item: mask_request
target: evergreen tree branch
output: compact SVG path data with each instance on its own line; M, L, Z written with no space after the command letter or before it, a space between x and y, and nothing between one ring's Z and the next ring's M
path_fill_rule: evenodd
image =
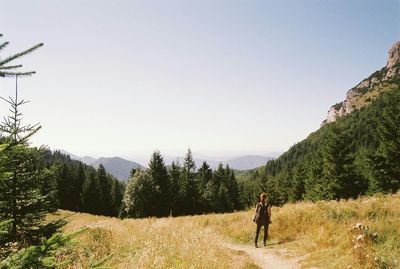
M0 66L1 66L7 63L23 56L32 52L36 50L44 45L43 43L40 43L26 50L8 57L1 61L0 62Z
M22 67L22 65L15 65L13 66L0 66L0 70L5 70L14 69ZM1 46L0 44L0 48L1 50Z
M35 71L25 72L1 72L0 70L0 77L5 77L22 76L30 76L36 73Z
M0 44L0 50L1 50L8 46L9 44L9 42L4 42Z

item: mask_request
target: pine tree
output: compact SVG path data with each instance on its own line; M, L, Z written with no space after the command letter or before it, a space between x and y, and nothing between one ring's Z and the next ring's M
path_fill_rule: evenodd
M11 217L6 218L6 217L1 216L0 223L0 244L2 244L8 242L10 238L10 232L11 228L10 228L13 222L11 218ZM7 177L7 172L5 168L5 163L3 163L3 158L0 158L0 189L2 190L8 187L5 181ZM5 151L10 149L10 144L6 143L5 139L0 139L0 156L1 156L7 152ZM4 258L3 257L2 258L0 254L0 259ZM1 201L0 204L1 206Z
M206 204L206 208L208 211L217 212L222 212L224 208L221 202L221 196L220 198L221 193L220 190L221 182L223 182L225 172L222 164L219 164L217 170L215 170L211 179L206 185L205 192L204 190L203 196L203 200L204 198Z
M238 183L236 179L235 175L233 171L229 169L229 166L226 167L227 173L227 179L228 185L227 183L228 192L230 197L231 203L232 201L231 210L229 211L237 210L242 208L242 204L240 198L239 188Z
M99 206L101 201L102 195L99 182L97 176L97 174L95 170L89 172L87 176L83 185L81 195L81 199L84 211L89 213L96 214L102 214L102 208Z
M130 174L129 178L132 178L135 174L137 170L138 172L139 168L138 169L134 168L133 168L130 170Z
M74 181L73 192L73 198L76 212L82 210L82 206L83 207L80 195L82 191L83 185L85 181L86 177L86 175L83 163L81 162L80 162L77 169L76 178Z
M321 149L321 155L323 163L322 176L323 183L327 185L325 197L328 199L355 198L359 192L359 188L357 183L357 176L354 171L354 157L351 140L350 139L350 133L344 129L340 122L329 126L326 134L324 144Z
M60 208L62 209L71 210L75 210L74 204L71 195L73 195L73 187L74 177L72 169L67 163L61 163L57 172L58 199L60 204Z
M322 175L322 167L323 163L322 162L322 158L319 156L314 159L310 160L308 169L307 176L304 181L305 188L305 192L303 196L304 199L314 201L328 199L330 198L325 195L328 193L328 183L324 179Z
M100 164L97 170L97 175L100 191L100 214L108 216L112 215L112 211L113 211L112 207L111 190L111 184L112 186L111 180L106 171L103 165L104 164Z
M171 201L170 184L170 180L167 169L164 162L163 158L159 152L155 151L152 156L151 161L150 159L148 171L153 180L155 188L154 201L152 202L155 208L155 213L154 211L155 216L169 216L171 209Z
M240 200L242 203L243 208L248 208L253 207L259 196L259 191L257 179L252 178L245 181L240 182L239 185Z
M283 205L289 201L289 196L293 190L293 178L291 169L287 168L285 170L278 175L275 176L273 180L272 180L274 184L274 188L277 192L275 204L279 205Z
M307 177L307 170L304 162L301 162L296 168L293 175L292 180L293 178L292 186L289 191L288 196L288 200L291 202L301 201L305 192L305 184L304 182Z
M264 192L267 194L269 203L273 205L280 205L281 197L282 193L281 195L279 188L279 184L276 178L271 175L265 174L261 174L258 183L258 191L257 196L255 201L258 201L261 193Z
M203 161L202 166L198 169L197 174L199 179L200 185L200 189L203 190L204 190L207 184L212 178L212 170L206 161Z
M229 212L233 211L234 207L234 202L230 192L231 184L230 180L231 178L231 171L229 165L227 165L222 169L223 173L222 180L220 184L219 196L220 203L222 206L222 212Z
M204 212L209 212L211 209L209 204L207 200L206 201L205 193L207 185L212 179L212 170L205 160L204 162L203 160L202 166L198 169L197 173L199 185L199 194L201 198L201 211Z
M17 75L16 80L16 90L14 98L4 99L11 107L12 114L3 120L0 126L0 132L9 144L8 149L0 155L0 162L3 168L0 190L0 220L12 220L10 235L12 241L20 241L29 239L28 236L38 232L43 226L43 220L50 207L48 198L51 194L44 194L40 191L44 181L48 178L50 171L47 171L41 164L45 151L45 147L35 148L30 148L28 142L29 138L40 130L40 125L23 125L22 120L22 114L19 108L27 102L18 98ZM10 61L6 59L0 62L0 66L3 66Z
M55 212L59 207L60 206L57 193L57 182L55 177L56 173L56 169L53 167L47 168L43 166L42 169L46 170L45 171L42 183L40 186L40 190L42 194L43 195L47 197L46 199L48 202L48 211L51 212Z
M198 187L198 182L196 178L196 166L190 149L189 148L185 157L182 169L181 177L182 183L181 191L183 192L182 195L184 198L183 210L185 214L195 214L199 212L200 201L200 197Z
M376 139L379 144L377 151L372 154L369 159L373 169L374 181L371 185L374 185L375 191L380 191L394 193L400 189L400 110L399 106L400 102L400 94L389 93L383 97L386 102L392 104L382 108L381 116L382 118L376 131Z
M123 196L124 190L124 185L117 180L113 178L112 183L111 191L112 209L112 216L119 216L119 212L120 213Z
M180 186L181 172L181 168L179 164L179 162L175 162L173 161L171 165L171 169L169 170L170 180L171 182L169 191L171 195L171 203L172 215L176 216L182 214L183 201L181 195Z

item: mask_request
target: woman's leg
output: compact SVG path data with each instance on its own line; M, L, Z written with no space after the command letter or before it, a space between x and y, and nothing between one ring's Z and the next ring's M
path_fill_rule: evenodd
M254 241L255 245L256 246L257 246L258 238L262 225L261 225L257 223L255 238L255 243Z
M265 224L267 225L264 225L264 237L263 241L264 245L264 247L268 238L268 232L269 224Z

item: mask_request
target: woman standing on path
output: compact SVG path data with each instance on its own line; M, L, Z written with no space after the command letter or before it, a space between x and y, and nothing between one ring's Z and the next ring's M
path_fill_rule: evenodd
M255 212L255 216L253 220L256 224L257 225L256 229L255 240L255 245L256 249L258 247L257 243L259 234L262 226L264 226L264 231L263 246L266 246L266 242L268 237L268 229L270 221L271 215L271 207L267 200L267 194L263 192L260 196L260 202L257 203Z

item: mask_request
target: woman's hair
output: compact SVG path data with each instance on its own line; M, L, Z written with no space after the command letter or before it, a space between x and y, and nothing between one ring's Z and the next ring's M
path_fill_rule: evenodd
M260 200L263 198L267 198L267 194L264 192L263 191L260 195Z

